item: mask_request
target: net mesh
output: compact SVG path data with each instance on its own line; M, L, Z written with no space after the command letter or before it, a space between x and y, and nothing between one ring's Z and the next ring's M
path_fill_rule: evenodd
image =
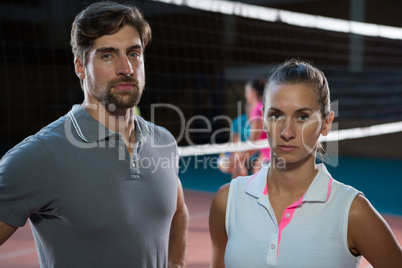
M229 131L220 131L211 142L211 134L228 127L230 122L220 116L233 118L239 114L239 101L244 104L244 83L249 79L269 76L272 67L291 57L295 57L308 60L320 68L326 73L331 89L332 101L338 101L337 121L340 129L362 127L400 121L402 117L402 75L402 40L382 37L360 35L343 32L293 25L280 20L270 21L155 1L142 0L134 2L144 13L153 30L153 40L146 51L146 67L147 83L146 90L139 106L143 117L167 128L177 139L180 146L216 143L225 143L229 141ZM71 105L82 102L82 92L73 68L73 58L69 45L69 31L75 15L94 0L83 4L79 1L36 1L10 0L0 2L0 63L0 73L4 74L0 107L0 138L3 151L10 148L23 138L38 131L42 127L69 111ZM401 134L386 134L383 141L398 141ZM186 129L203 129L208 131L190 131L182 135L182 121L183 117ZM395 155L394 149L379 155ZM198 1L178 1L185 4ZM387 147L381 140L381 150ZM380 150L373 148L374 155Z

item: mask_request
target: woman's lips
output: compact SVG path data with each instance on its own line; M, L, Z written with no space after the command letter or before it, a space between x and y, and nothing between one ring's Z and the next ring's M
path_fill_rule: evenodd
M297 148L296 146L288 145L279 145L278 147L282 150L286 152L290 152L296 150Z

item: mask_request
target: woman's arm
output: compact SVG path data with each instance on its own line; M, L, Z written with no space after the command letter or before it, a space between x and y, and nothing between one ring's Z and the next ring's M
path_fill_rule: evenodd
M0 222L0 245L2 245L17 229L17 227L14 227L5 223L1 221Z
M229 189L230 184L224 184L218 191L213 201L210 209L209 222L210 238L211 236L212 247L211 268L220 268L225 267L224 262L224 258L227 241L228 240L225 227L225 220L227 199L228 195Z
M369 261L372 266L377 268L402 267L402 249L393 234L390 228L386 222L365 197L361 195L357 195L351 206L349 215L348 232L348 243L350 251L355 255L361 254L363 256Z
M258 140L261 136L261 132L263 131L262 127L262 123L260 119L254 119L249 122L250 126L250 128L249 141L253 142ZM238 161L235 165L236 166L245 164L245 161L247 161L249 157L255 154L259 151L258 149L254 149L254 150L239 152L237 157Z
M249 140L252 141L256 141L259 139L260 139L262 131L263 131L262 122L261 118L255 118L250 120L250 127Z

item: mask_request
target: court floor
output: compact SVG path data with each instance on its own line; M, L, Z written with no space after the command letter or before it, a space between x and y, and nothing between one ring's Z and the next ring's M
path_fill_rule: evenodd
M185 190L185 198L189 210L190 216L189 234L188 241L187 255L186 259L188 268L203 268L209 267L210 253L210 243L208 227L208 220L209 208L214 195L213 193L209 192L189 190ZM28 223L25 227L18 229L16 233L0 248L0 267L9 268L39 268L37 255L32 234ZM391 227L400 244L402 244L402 216L383 215L386 220ZM360 268L372 267L364 259Z

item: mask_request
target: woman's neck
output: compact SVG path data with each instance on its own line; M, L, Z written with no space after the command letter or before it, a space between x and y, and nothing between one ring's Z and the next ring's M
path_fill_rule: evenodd
M267 180L270 191L273 191L278 194L282 194L289 195L293 194L304 193L318 172L315 162L315 156L311 155L303 160L299 162L295 163L281 163L279 159L277 159L273 155L270 169L267 176Z

